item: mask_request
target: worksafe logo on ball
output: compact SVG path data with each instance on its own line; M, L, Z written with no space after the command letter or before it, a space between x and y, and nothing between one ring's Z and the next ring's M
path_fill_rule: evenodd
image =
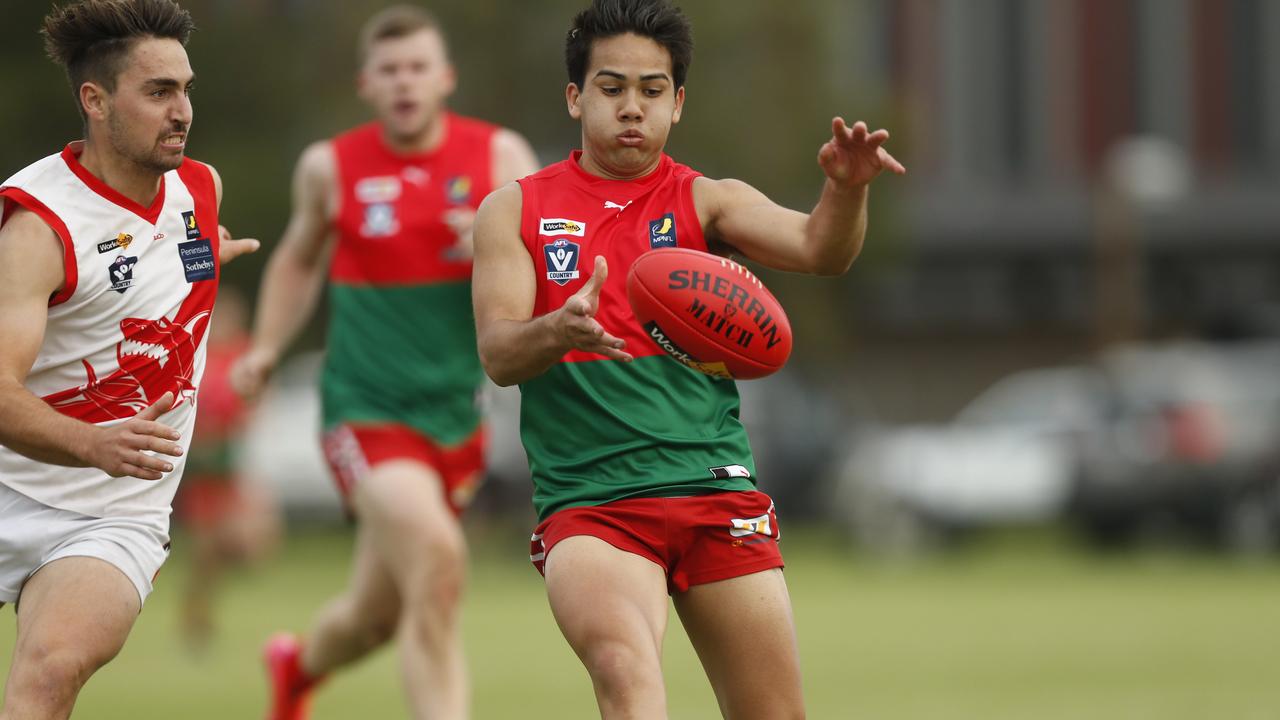
M586 222L560 218L540 218L540 225L539 234L543 236L563 236L568 235L578 237L585 237Z
M677 239L674 213L668 213L661 217L649 222L650 241L651 249L676 247Z
M562 238L544 246L547 268L547 279L557 283L562 286L571 281L579 278L578 263L580 251L580 245Z

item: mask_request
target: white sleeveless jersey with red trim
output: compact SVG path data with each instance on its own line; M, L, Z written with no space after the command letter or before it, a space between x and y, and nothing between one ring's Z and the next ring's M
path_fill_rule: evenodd
M180 431L184 453L189 445L195 418L196 393L204 369L206 336L217 291L219 242L216 191L210 168L191 159L162 177L160 190L151 207L142 207L97 179L78 162L82 144L73 142L63 152L34 163L0 185L3 223L20 206L37 214L57 233L64 247L65 286L51 298L44 339L24 386L59 412L82 421L105 426L122 423L172 390L178 403L158 420ZM127 477L111 478L97 468L72 468L37 462L0 445L0 483L49 506L93 516L168 514L186 458L172 458L175 469L156 483Z

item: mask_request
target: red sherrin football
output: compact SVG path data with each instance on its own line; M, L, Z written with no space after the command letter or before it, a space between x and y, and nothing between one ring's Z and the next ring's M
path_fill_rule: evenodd
M631 266L625 285L632 310L647 336L676 360L709 375L726 378L749 379L771 375L786 363L792 348L792 332L785 312L763 283L746 268L726 258L685 248L660 248L641 255Z

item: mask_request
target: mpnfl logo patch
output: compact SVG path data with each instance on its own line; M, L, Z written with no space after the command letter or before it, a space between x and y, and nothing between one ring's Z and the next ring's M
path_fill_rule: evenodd
M467 203L470 200L472 188L471 178L468 176L456 176L449 179L445 185L445 189L446 199L449 203L459 205Z
M754 535L772 536L772 529L769 514L765 513L757 517L744 519L732 518L730 533L732 537L739 538Z
M571 281L579 278L578 263L580 252L580 245L562 238L544 246L547 268L547 279L557 283L562 286Z
M674 213L668 213L660 218L649 222L650 240L651 249L673 247L677 245L676 227Z
M182 212L182 216L184 220L184 226L187 240L197 239L202 235L195 215L195 210Z
M378 203L366 206L364 216L364 221L361 228L361 234L365 237L387 237L399 233L400 226L396 215L395 206L389 203Z
M540 225L539 234L543 236L566 236L585 237L586 222L560 218L540 218Z

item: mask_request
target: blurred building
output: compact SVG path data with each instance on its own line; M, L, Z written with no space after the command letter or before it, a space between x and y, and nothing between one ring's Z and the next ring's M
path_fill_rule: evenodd
M1130 235L1141 258L1142 332L1184 332L1280 300L1280 84L1280 3L1264 0L861 0L849 4L875 21L860 24L858 44L876 49L862 58L880 64L887 94L897 97L908 138L913 186L901 209L911 259L881 280L866 312L897 329L1059 327L1067 331L1090 332L1099 262L1108 262L1098 243L1099 235ZM1166 158L1152 157L1149 169L1108 168L1119 143L1132 138L1158 139ZM1134 182L1169 183L1183 166L1191 183L1160 203L1144 203ZM1108 197L1132 207L1118 228L1106 215ZM1114 177L1138 171L1139 178Z

